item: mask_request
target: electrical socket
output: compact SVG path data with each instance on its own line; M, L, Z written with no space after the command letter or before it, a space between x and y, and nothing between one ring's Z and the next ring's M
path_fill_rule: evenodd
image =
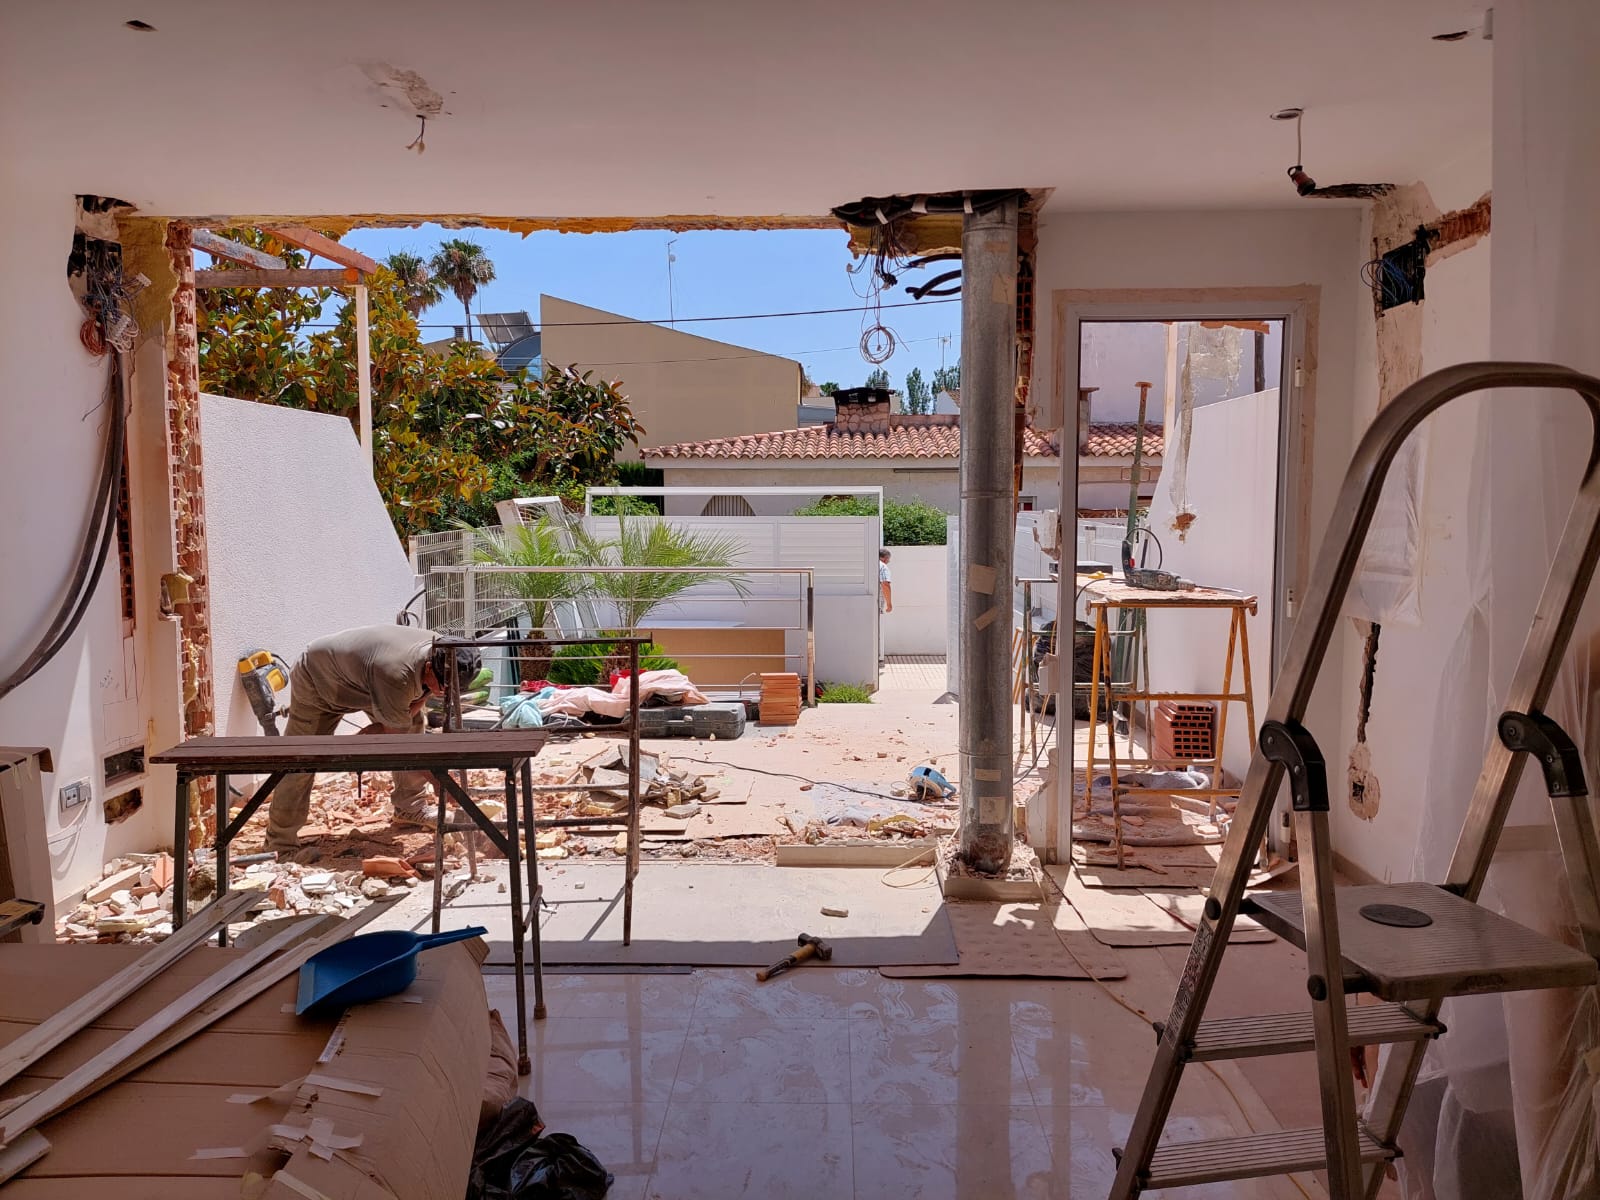
M82 779L62 786L59 791L60 808L64 811L69 810L88 802L92 797L91 785L89 779Z

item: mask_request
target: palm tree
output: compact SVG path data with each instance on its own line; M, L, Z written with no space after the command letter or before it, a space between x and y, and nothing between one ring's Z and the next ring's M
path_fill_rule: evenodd
M406 297L404 304L414 319L420 317L421 313L441 301L445 292L425 259L415 252L400 251L387 256L384 264L396 277Z
M552 648L539 636L549 632L556 605L584 594L586 579L579 573L539 571L498 576L523 603L529 618L529 643L526 647L521 678L546 679L550 668ZM565 548L563 532L547 519L534 524L515 526L494 531L482 530L474 555L476 562L509 567L568 567L576 565L575 557ZM470 525L461 522L457 528L472 529Z
M462 302L466 318L466 336L469 342L472 338L470 303L480 288L496 278L494 265L480 245L468 239L457 238L444 240L430 262L432 273L440 285L453 293Z
M615 605L623 634L633 634L656 607L698 585L719 581L728 583L741 598L750 592L744 577L718 569L733 566L739 554L738 540L711 533L683 529L658 518L618 516L617 538L603 539L580 527L574 530L575 557L586 565L697 569L656 573L594 573L590 587Z

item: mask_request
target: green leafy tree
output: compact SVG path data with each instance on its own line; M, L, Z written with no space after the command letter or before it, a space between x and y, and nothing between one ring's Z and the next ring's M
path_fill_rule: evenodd
M826 381L819 385L819 390L821 394L830 396L837 392L839 388L839 383L832 381Z
M869 373L864 386L869 388L890 389L890 379L886 370L880 367Z
M442 300L444 294L442 286L433 273L426 259L412 251L398 251L385 258L385 265L395 277L405 294L405 308L415 318L419 318L422 313Z
M960 367L959 360L954 365L937 369L932 375L931 390L935 396L942 391L949 391L953 393L959 390L960 384Z
M935 506L919 500L903 501L885 499L883 503L882 526L882 541L885 546L945 545L947 540L946 514ZM876 516L878 511L876 503L863 497L834 497L824 499L796 510L796 516Z
M471 302L480 289L496 278L495 266L481 245L463 237L443 240L429 265L440 285L452 292L463 305L466 321L465 330L466 340L472 341Z
M933 409L934 394L923 377L920 368L913 368L905 378L905 408L908 413L915 414L931 413Z
M534 490L557 493L613 479L615 452L642 433L619 387L568 368L553 368L543 377L509 374L469 345L442 356L425 353L404 285L386 268L370 277L374 477L400 535L448 528L457 519L485 523L492 518L494 501ZM198 318L201 384L207 392L359 418L353 303L342 304L333 330L315 329L333 289L222 289L201 291ZM284 255L293 266L302 265L305 257L257 230L233 229L226 236Z

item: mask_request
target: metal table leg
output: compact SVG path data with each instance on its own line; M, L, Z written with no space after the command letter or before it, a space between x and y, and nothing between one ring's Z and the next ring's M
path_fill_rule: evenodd
M517 1014L518 1058L518 1075L528 1075L531 1069L529 1053L524 970L524 942L525 936L521 856L522 850L518 827L518 799L515 766L509 763L504 771L505 787L507 850L512 911L511 916Z
M174 830L174 896L173 921L175 930L181 928L187 918L189 855L188 838L188 817L191 794L191 779L184 773L180 772L176 775Z
M228 892L228 849L230 840L227 832L229 823L228 798L228 775L220 772L215 777L215 805L216 817L214 849L214 860L216 871L215 897L219 900ZM217 936L219 948L227 946L227 929L224 923L218 930Z
M443 894L444 856L444 838L447 815L447 788L443 781L443 772L435 772L435 788L438 798L434 836L433 895L431 931L437 935L441 930Z
M534 809L531 760L524 759L521 764L521 770L524 835L531 850L527 854L528 902L531 906L530 927L535 996L534 1020L543 1020L546 1016L542 970L541 917L542 905L542 887L538 879L537 826Z

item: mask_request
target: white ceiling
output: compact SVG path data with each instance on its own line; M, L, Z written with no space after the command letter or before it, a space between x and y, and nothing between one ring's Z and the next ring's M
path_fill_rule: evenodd
M591 0L565 3L413 0L216 0L71 0L7 5L0 14L0 145L9 187L111 194L158 214L473 213L510 216L815 215L862 195L1008 186L1054 189L1050 206L1097 210L1304 206L1283 175L1294 156L1293 128L1266 120L1273 109L1305 106L1305 167L1320 182L1408 182L1488 141L1490 42L1434 43L1430 35L1481 24L1482 9L1450 0L810 0ZM402 149L419 128L400 92L371 82L389 67L414 72L441 95L448 114L429 122L423 156ZM130 17L157 26L152 34L127 30Z

